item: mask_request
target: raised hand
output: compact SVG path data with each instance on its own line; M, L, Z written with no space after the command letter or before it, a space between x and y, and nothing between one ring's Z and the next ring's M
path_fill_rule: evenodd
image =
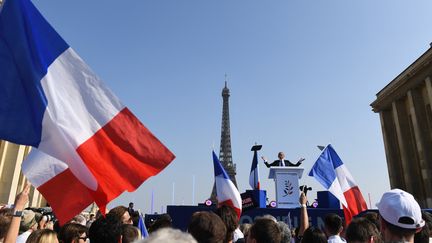
M299 200L299 203L302 205L306 205L307 201L307 198L305 194L303 193L305 192L301 192Z
M14 207L17 210L23 210L26 204L28 203L29 199L29 195L31 184L29 183L27 183L24 188L22 192L17 195L15 200Z

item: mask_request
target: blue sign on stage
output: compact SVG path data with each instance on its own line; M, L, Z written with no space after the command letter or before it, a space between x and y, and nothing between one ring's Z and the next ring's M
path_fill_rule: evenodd
M300 208L292 209L264 208L254 208L243 212L240 220L240 224L247 223L253 223L254 219L257 217L263 216L268 214L273 216L279 221L283 221L288 224L290 223L294 228L299 226L300 212ZM167 213L172 217L173 221L173 227L183 230L186 230L189 223L191 217L194 212L201 211L212 211L216 209L216 206L208 206L203 205L199 206L167 206ZM343 217L343 211L340 209L332 209L312 208L308 208L308 212L309 218L311 224L318 227L323 228L325 216L330 213L335 213Z

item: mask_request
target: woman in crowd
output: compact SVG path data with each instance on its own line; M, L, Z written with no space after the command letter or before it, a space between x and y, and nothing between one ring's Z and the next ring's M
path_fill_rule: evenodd
M70 223L66 224L61 228L58 236L60 243L85 243L88 237L88 231L87 227L77 223Z
M31 233L29 237L27 239L26 243L59 243L56 232L52 230L48 229L40 229L42 230L37 230Z

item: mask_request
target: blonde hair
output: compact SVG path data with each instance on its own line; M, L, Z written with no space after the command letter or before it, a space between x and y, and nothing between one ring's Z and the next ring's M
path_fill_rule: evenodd
M27 243L58 243L57 234L55 231L48 229L40 229L42 230L37 230L31 233L26 242Z

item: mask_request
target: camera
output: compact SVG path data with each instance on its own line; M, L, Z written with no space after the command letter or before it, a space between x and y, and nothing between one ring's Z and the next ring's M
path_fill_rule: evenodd
M57 219L54 214L51 207L33 208L29 207L31 208L27 208L28 210L32 210L33 212L38 213L42 216L41 217L39 220L39 221L43 220L48 223L49 222L53 222L54 224L57 220Z
M299 187L300 191L304 193L306 196L307 194L307 192L312 190L312 188L307 186L308 185L303 185Z

